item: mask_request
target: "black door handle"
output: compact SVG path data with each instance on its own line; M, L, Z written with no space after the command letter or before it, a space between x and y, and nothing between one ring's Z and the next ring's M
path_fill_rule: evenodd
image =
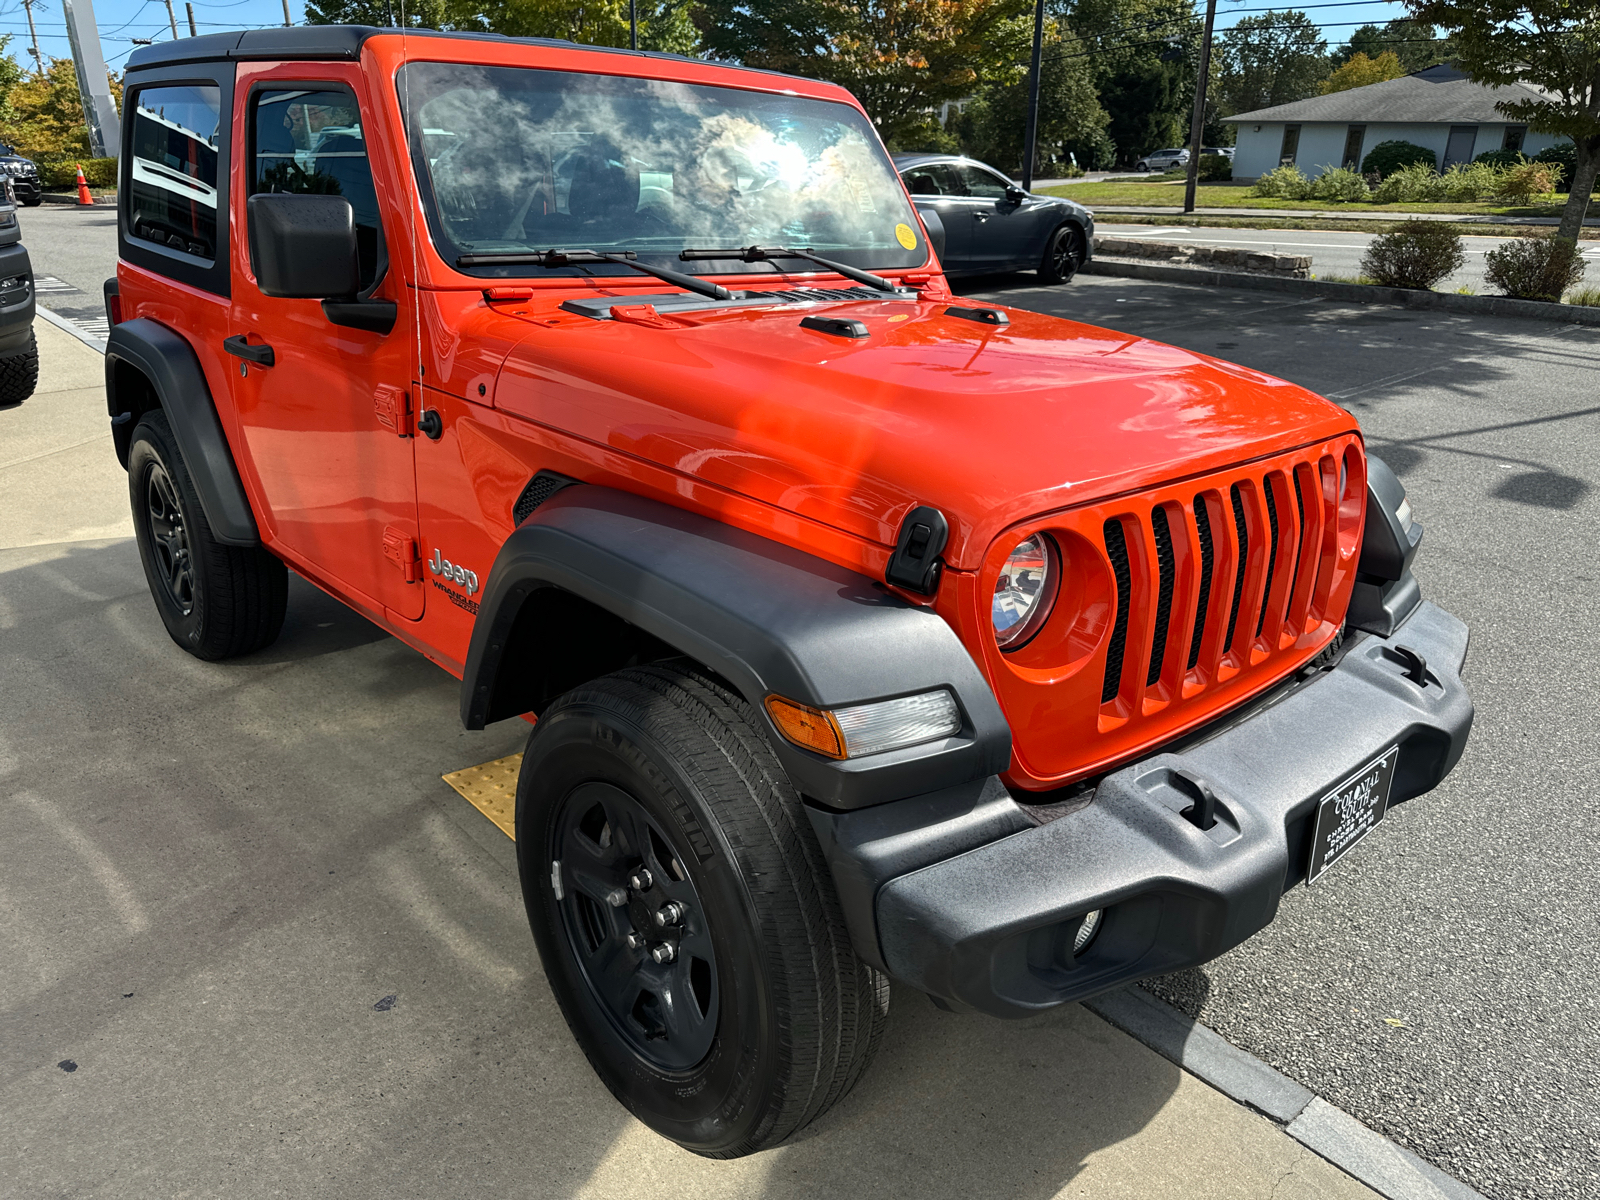
M235 335L224 339L223 348L230 354L262 366L270 367L274 365L275 359L273 348L269 344L249 345L244 335Z

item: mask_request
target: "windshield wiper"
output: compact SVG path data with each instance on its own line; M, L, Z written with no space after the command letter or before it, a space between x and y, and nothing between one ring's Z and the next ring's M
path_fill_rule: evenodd
M809 261L857 282L881 291L894 293L900 290L896 285L875 274L816 255L808 249L794 248L767 248L751 246L742 248L722 249L684 249L679 256L680 260L687 261L718 259L735 259L749 263L770 261L774 259L797 259Z
M734 295L726 288L694 276L636 261L636 252L605 253L582 249L562 250L552 249L538 252L507 251L460 255L456 260L456 267L488 265L534 265L553 268L599 262L608 262L626 266L716 300L730 300Z

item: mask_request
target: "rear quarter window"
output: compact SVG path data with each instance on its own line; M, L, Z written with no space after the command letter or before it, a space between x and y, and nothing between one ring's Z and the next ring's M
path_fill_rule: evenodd
M218 240L219 192L221 104L220 88L200 84L144 88L136 94L129 147L128 235L210 263L216 259Z

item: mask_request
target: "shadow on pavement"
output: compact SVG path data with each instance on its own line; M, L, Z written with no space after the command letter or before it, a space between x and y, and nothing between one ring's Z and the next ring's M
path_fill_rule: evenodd
M519 749L527 727L516 720L472 734L460 729L454 679L298 579L283 640L267 652L229 664L199 663L171 644L150 603L132 541L61 549L0 552L0 1011L0 1122L7 1130L6 1172L18 1194L372 1195L630 1195L649 1185L665 1195L811 1196L833 1190L925 1197L1054 1196L1092 1157L1143 1130L1180 1087L1180 1071L1075 1006L1019 1025L948 1015L901 989L884 1052L858 1090L793 1146L730 1164L691 1157L635 1124L592 1075L546 989L525 921L509 842L441 783L440 774Z

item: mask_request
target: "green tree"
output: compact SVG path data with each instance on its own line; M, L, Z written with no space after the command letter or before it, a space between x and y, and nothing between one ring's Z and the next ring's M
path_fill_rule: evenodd
M1318 28L1304 12L1288 10L1244 17L1221 36L1219 49L1222 62L1222 99L1230 115L1288 103L1317 94L1318 85L1328 72L1327 44Z
M1132 64L1101 84L1101 102L1110 116L1106 132L1117 148L1117 161L1129 166L1142 154L1177 143L1182 101L1182 92L1174 65L1147 61Z
M18 72L19 78L4 88L4 108L0 110L4 140L24 155L46 162L89 158L89 142L74 64L70 58L52 58L44 72L28 75ZM113 102L121 110L122 88L120 80L108 75Z
M501 33L510 36L561 38L594 45L625 46L629 44L629 13L627 0L485 0L469 5L459 0L444 0L454 29ZM699 37L684 0L639 0L637 11L640 48L690 54L699 49Z
M1394 53L1407 74L1451 60L1452 47L1449 39L1439 37L1434 26L1407 18L1397 18L1383 25L1367 24L1357 29L1346 43L1333 52L1333 58L1342 64L1361 52L1374 60L1386 52Z
M305 7L307 24L346 24L427 29L449 29L454 27L450 21L445 0L307 0Z
M1093 80L1108 118L1105 134L1115 146L1115 159L1128 166L1142 153L1183 142L1193 98L1193 84L1200 29L1193 0L1062 0L1064 21L1089 54Z
M306 15L310 24L356 24L497 33L504 35L560 38L593 45L627 46L630 38L628 0L390 0L307 0ZM644 49L691 53L698 49L698 37L685 0L639 0L637 6L639 45Z
M1576 147L1575 169L1557 237L1577 240L1600 163L1600 0L1406 0L1408 10L1416 17L1449 29L1456 45L1455 61L1474 81L1495 87L1521 82L1543 91L1543 98L1500 102L1495 107L1510 120L1526 123L1531 130L1568 136Z
M15 59L10 56L9 49L13 37L9 34L0 34L0 129L9 127L11 118L10 99L12 90L24 77L22 69Z
M1335 70L1318 87L1319 93L1328 94L1348 90L1402 77L1406 73L1394 52L1386 51L1374 58L1370 58L1363 52L1359 51Z
M931 112L945 102L972 96L986 80L999 77L1026 54L1030 0L783 0L755 5L743 0L702 0L695 13L704 48L713 57L830 80L854 92L891 146L923 141L930 135Z
M1042 53L1036 171L1053 157L1065 158L1070 147L1100 148L1109 119L1097 96L1090 59L1077 40L1062 36L1059 26L1049 25ZM1028 93L1028 70L1021 64L983 86L958 119L952 122L964 152L1008 171L1018 171L1023 161Z

